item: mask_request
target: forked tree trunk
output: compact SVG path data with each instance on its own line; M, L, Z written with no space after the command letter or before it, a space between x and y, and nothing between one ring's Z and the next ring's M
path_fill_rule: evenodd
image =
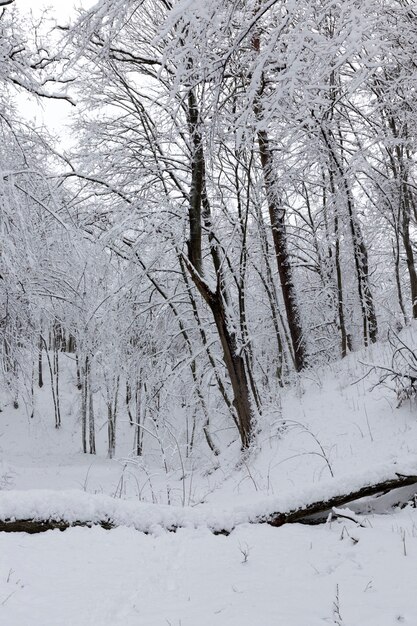
M250 444L253 432L253 415L250 391L244 358L238 348L236 334L228 317L228 297L219 249L214 237L211 220L210 208L206 192L205 175L205 161L198 107L194 92L190 89L188 99L188 121L191 143L191 186L189 206L189 225L188 256L185 261L192 280L209 307L213 316L221 343L225 365L229 375L234 397L233 402L236 411L238 427L241 440L242 448L247 448ZM202 209L204 203L204 225L208 235L211 256L217 280L217 286L215 291L209 288L203 277L202 250Z
M248 381L245 366L245 362L238 352L235 333L231 332L229 329L226 313L221 295L217 294L209 303L217 328L223 350L225 364L229 374L234 396L233 402L238 416L239 429L242 445L245 448L250 445L252 432L252 412Z
M194 384L196 393L204 413L205 421L203 429L206 440L211 450L217 455L219 452L213 441L209 431L210 425L210 419L209 414L201 387L201 383L197 374L196 363L193 357L194 352L191 339L182 319L180 314L175 305L158 283L147 270L136 252L136 256L141 266L151 283L167 304L170 309L177 320L181 333L190 356L190 368ZM183 277L189 297L194 317L209 361L213 371L221 394L226 404L234 419L236 420L234 410L222 380L216 360L211 352L204 327L199 317L197 305L191 287L189 279L189 273L185 265L185 262L177 246L174 244ZM144 382L143 387L144 392L146 393L146 385ZM142 443L140 443L140 455L142 452ZM143 428L141 431L141 439L143 439ZM132 419L130 413L128 418Z

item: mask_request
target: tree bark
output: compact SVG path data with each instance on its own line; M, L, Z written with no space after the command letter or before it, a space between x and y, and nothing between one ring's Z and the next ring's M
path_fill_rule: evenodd
M189 205L189 216L190 228L188 244L188 256L185 260L186 266L195 285L211 310L216 326L222 347L224 360L231 382L234 398L233 402L237 415L238 428L243 449L249 447L253 432L253 415L250 390L244 357L238 347L236 335L228 318L228 296L219 248L214 236L211 218L210 206L207 195L205 177L205 160L198 108L194 92L190 90L188 100L188 120L191 142L191 187ZM207 231L211 257L217 280L215 292L210 288L203 278L202 257L202 217Z
M404 248L406 255L407 266L409 275L412 309L412 315L413 319L417 319L417 274L414 259L414 255L410 235L410 218L411 214L410 199L410 194L406 179L402 185L402 230L401 228Z
M302 332L290 259L288 250L285 217L285 211L277 196L273 171L272 153L269 144L269 139L266 131L258 131L258 142L262 167L264 176L264 182L270 218L275 253L283 298L294 354L294 362L296 371L300 371L306 366L306 352Z
M257 136L265 190L269 213L276 259L284 303L294 355L294 363L296 371L300 371L307 365L306 350L302 330L299 311L293 279L292 270L288 248L285 215L285 209L277 191L276 178L274 170L273 157L268 134L266 130L258 130ZM254 108L255 117L259 121L261 117L261 107L259 101L262 91L262 86L258 94L258 99L255 103ZM252 48L258 55L260 51L260 35L254 35L252 39Z

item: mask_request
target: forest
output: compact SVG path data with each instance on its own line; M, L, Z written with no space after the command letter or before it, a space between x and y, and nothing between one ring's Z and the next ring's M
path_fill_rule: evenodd
M98 525L100 529L67 529L65 536L128 526L152 535L153 523L167 530L205 525L204 545L231 539L237 526L268 521L273 527L304 520L311 513L333 517L338 535L350 524L369 534L363 515L376 511L375 532L384 532L378 495L383 491L411 512L417 483L416 408L417 386L417 7L412 0L100 0L73 11L68 21L51 9L26 11L17 0L0 0L0 366L0 530L50 529L56 543L59 529L74 525ZM264 619L190 613L133 617L116 613L88 622L85 613L27 621L2 592L0 566L0 619L4 607L10 626L90 624L201 626L247 624L310 626L326 622L344 626L414 623L398 612L343 615L354 609L355 599L343 606L338 583L328 595L329 617L266 613ZM397 521L404 556L417 550L414 515L410 532ZM326 532L296 525L287 531L271 528L247 532L261 532L281 543L277 533ZM46 119L52 110L65 111L67 124L58 131ZM235 505L234 514L204 512L206 506ZM249 543L238 543L243 565L251 561ZM366 507L337 508L366 496ZM414 611L411 592L404 592L404 604ZM176 532L167 540L174 561ZM143 504L144 519L130 507Z

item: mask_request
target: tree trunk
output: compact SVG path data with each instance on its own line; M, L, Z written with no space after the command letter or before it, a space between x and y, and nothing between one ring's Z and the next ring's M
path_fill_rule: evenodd
M336 151L336 147L334 141L322 125L320 125L320 130L331 160L339 177L340 183L345 196L347 209L349 226L352 239L354 261L357 279L359 301L362 315L364 344L374 343L377 339L378 329L376 314L369 280L369 270L368 253L360 225L356 217L354 203L353 195L343 167Z
M91 388L91 384L89 380L88 391L88 413L89 435L89 453L96 455L95 431L95 418L94 413L93 394Z
M410 217L411 213L410 200L410 192L408 188L407 181L405 180L402 185L402 228L401 230L404 248L406 255L407 266L409 275L412 309L412 315L413 319L417 319L417 274L414 259L414 255L410 235Z
M257 136L264 183L271 225L275 253L286 314L294 355L294 363L297 372L301 371L307 364L306 350L302 330L299 311L293 279L292 270L288 248L285 218L285 212L277 187L276 175L274 171L273 155L270 145L268 134L266 130L258 130ZM255 103L254 108L255 117L259 122L262 113L259 99L262 93L262 87L258 94L258 99ZM251 42L253 50L258 54L260 53L260 35L254 35Z
M38 351L38 387L41 388L43 387L43 344L42 338L41 334L39 338Z
M238 427L243 448L247 448L250 444L253 431L253 416L250 392L244 358L238 349L235 331L229 325L227 310L228 302L228 297L219 249L216 243L213 232L210 209L206 191L205 176L205 161L198 109L194 93L190 90L188 100L188 119L191 142L191 187L189 209L190 227L188 245L188 256L186 260L186 266L196 287L208 305L213 315L223 351L224 360L230 379L234 396L233 404L237 414ZM204 224L208 234L211 256L217 279L216 291L212 291L204 280L202 270L202 222L202 207L204 203Z
M306 352L302 332L290 259L288 250L285 217L285 211L275 189L275 181L272 169L273 164L267 131L258 131L258 141L264 178L264 182L269 212L275 253L283 298L294 355L294 363L297 372L301 371L306 365Z
M346 357L348 350L348 344L345 320L344 309L343 284L340 257L340 245L339 222L339 218L336 205L335 204L334 211L333 227L335 242L335 252L334 259L336 279L337 306L339 326L341 337L341 356L342 358ZM335 192L336 192L334 179L335 177L333 168L334 164L330 163L329 174L330 190L334 199L335 197Z
M85 365L86 366L82 367L81 378L81 419L82 441L82 445L83 453L87 454L87 423L88 401L88 391L87 374L86 369L88 365L88 356L85 361Z

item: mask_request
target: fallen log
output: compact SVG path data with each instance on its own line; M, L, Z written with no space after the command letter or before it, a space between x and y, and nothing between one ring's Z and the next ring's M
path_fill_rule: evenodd
M288 523L307 523L316 524L321 522L313 517L318 515L327 517L333 508L337 508L354 502L363 498L387 493L402 488L415 485L417 494L417 475L408 475L396 474L397 478L382 481L382 482L362 487L358 490L344 494L340 494L325 500L314 502L302 508L296 509L286 512L275 512L258 520L260 522L267 523L272 526L278 527ZM310 517L312 521L308 521Z
M21 532L29 534L36 534L48 531L49 530L58 530L63 531L72 527L86 527L90 528L94 526L99 526L107 530L117 527L106 519L98 522L89 522L79 521L71 522L63 520L52 520L26 519L14 520L0 520L0 532Z
M415 493L417 493L417 475L405 475L397 473L395 478L390 478L374 484L365 486L347 493L335 495L327 499L313 502L303 507L287 511L278 511L265 515L255 515L239 521L227 528L222 528L218 523L214 525L207 521L207 527L215 534L227 535L241 523L266 524L277 527L290 523L316 524L324 522L332 510L347 504L352 504L365 497L375 496L389 493L402 488L415 486ZM98 526L108 530L118 526L129 525L146 534L152 532L152 528L137 524L124 524L122 520L103 514L92 519L71 519L59 518L56 514L54 517L41 519L37 517L32 519L28 518L17 519L17 517L0 519L0 532L22 532L32 534L53 530L63 531L72 527L90 527ZM190 520L185 516L183 521L174 521L175 518L165 524L160 522L159 525L169 531L175 531L179 528L190 527ZM411 494L407 491L407 497L399 500L397 504L406 504ZM198 526L203 526L203 517L201 517Z

